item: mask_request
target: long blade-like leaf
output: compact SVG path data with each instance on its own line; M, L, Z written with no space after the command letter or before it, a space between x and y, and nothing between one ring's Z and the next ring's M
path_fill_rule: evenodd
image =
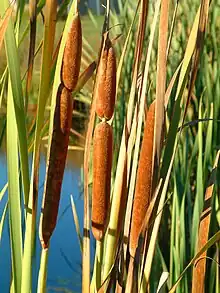
M13 283L14 291L20 293L21 291L21 283L22 261L22 234L21 227L22 229L21 213L20 190L19 180L18 149L18 140L17 127L14 108L12 90L10 80L9 83L8 101L7 110L7 155L8 177L8 183L9 205L9 223L10 231L11 253L12 263Z

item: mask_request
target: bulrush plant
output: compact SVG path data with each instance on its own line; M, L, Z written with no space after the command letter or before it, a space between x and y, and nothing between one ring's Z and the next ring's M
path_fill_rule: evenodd
M49 156L44 192L44 197L42 207L43 212L42 213L40 227L40 238L43 249L47 248L49 243L50 238L56 225L57 218L62 184L63 177L65 166L68 147L69 138L70 130L72 123L72 112L73 106L72 95L70 91L65 87L61 84L58 88L53 130L51 145Z
M96 113L101 119L104 118L108 120L112 117L114 110L115 105L116 83L116 59L114 49L111 42L109 38L109 34L110 33L106 32L104 38L105 39L103 48L102 49L98 67L97 72L96 78L95 95L97 95L96 100Z
M153 172L152 168L153 156L154 129L155 123L155 101L150 106L147 112L145 125L143 139L141 148L139 161L137 173L136 185L133 206L131 222L131 228L130 232L129 245L130 254L134 259L135 254L138 244L139 237L144 226L144 220L151 200L152 192L152 177Z
M45 269L47 265L47 259L49 243L50 238L55 228L56 224L59 206L61 190L67 155L70 131L72 123L73 102L72 95L78 81L80 69L82 48L82 37L80 16L77 9L68 32L63 54L61 69L61 82L58 88L55 102L55 106L50 144L48 150L48 154L46 176L42 206L42 210L39 229L40 239L43 251L42 252L40 272L38 282L38 292L45 292L46 274Z
M47 169L44 193L44 197L42 207L43 212L41 217L40 234L41 241L43 248L47 248L49 239L55 227L58 211L62 181L65 167L69 138L70 130L72 123L72 114L73 104L72 93L77 83L79 75L82 46L82 38L80 18L78 12L72 23L67 39L64 51L63 61L61 71L62 81L58 89L54 117L52 138L49 150Z
M140 151L129 149L129 155L127 146L137 134L136 140L140 141L142 135L139 127L136 133L130 132L130 123L133 119L139 121L144 112L144 108L152 92L153 96L155 89L150 89L146 96L145 93L146 84L151 77L149 77L151 55L153 48L153 43L157 37L156 28L157 21L160 16L160 26L159 43L161 47L166 45L167 41L162 35L168 34L169 1L163 1L158 0L151 8L155 9L151 30L150 39L147 43L147 56L144 62L143 80L141 84L141 103L137 102L138 116L133 116L136 99L135 79L138 71L142 71L143 63L132 63L131 67L136 76L131 77L132 83L131 92L126 104L127 115L121 122L124 126L124 131L121 140L121 146L119 154L113 153L118 159L116 170L113 170L112 185L113 190L108 212L103 208L107 206L108 200L103 201L103 195L106 190L106 180L108 173L104 156L107 152L104 146L100 157L96 154L97 148L96 142L97 132L101 126L97 124L94 135L92 210L92 228L93 234L97 241L96 255L90 292L162 292L166 286L172 293L179 286L184 287L180 281L183 276L181 272L177 273L177 264L172 260L173 250L172 246L167 255L163 255L164 247L159 235L159 231L162 221L163 210L166 205L169 183L173 179L172 170L175 166L174 161L178 159L176 155L178 147L182 142L178 137L178 126L184 114L184 101L183 96L186 81L189 77L188 69L193 56L196 45L196 40L199 35L198 14L194 21L184 56L179 76L174 72L174 77L178 84L175 94L176 98L172 97L169 86L169 97L162 92L156 94L156 99L150 106L147 112L142 143ZM93 106L98 116L104 123L112 117L113 110L109 101L111 97L113 83L109 82L108 87L104 83L108 80L106 60L111 60L111 44L107 41L100 54L100 62L97 70ZM158 274L153 263L157 264L157 259L161 259L158 269L162 274L161 263L165 269L165 259L171 254L172 264L170 270L172 282L168 284L168 273L161 286L155 279L151 273ZM166 88L167 71L166 50L164 46L163 51L158 49L156 58L160 64L160 73L164 80L156 79L156 88L160 90L161 84ZM120 226L118 215L122 214L127 202L131 208L126 217L131 222L125 223L122 216ZM163 118L161 114L164 109L169 138L161 133L159 125L163 125ZM101 231L94 230L94 210L101 225ZM105 211L104 216L111 215L106 229L104 221L100 221L102 214L101 210ZM129 226L128 239L123 239L123 228ZM122 242L128 245L130 254L122 251ZM181 261L186 264L187 259L183 256L186 250L179 252ZM123 89L115 88L118 94L117 101L123 94ZM171 99L174 107L170 109L162 103L169 103ZM126 57L122 54L119 64L127 61ZM94 199L96 195L97 185L100 189L98 199ZM207 239L206 249L214 244ZM164 150L169 153L170 161L164 154ZM140 1L142 7L146 7L146 1ZM107 144L108 138L103 136L102 140ZM98 168L98 163L101 176L96 176ZM174 91L174 82L171 77L171 86ZM214 238L215 243L220 235L216 234ZM117 105L122 108L125 100ZM173 278L174 270L179 279ZM178 214L176 225L181 221ZM118 122L115 114L114 119L116 126ZM139 53L141 48L137 47L135 52ZM134 164L138 166L137 171L133 168ZM135 162L131 160L127 161L127 157L131 157ZM180 225L185 227L184 219ZM133 169L127 175L125 171ZM107 231L103 238L103 229ZM101 157L103 155L103 164L101 165ZM143 241L138 240L142 234ZM190 286L186 280L188 291ZM116 106L115 112L120 111ZM158 151L158 144L162 146ZM125 198L128 194L132 198ZM107 38L104 32L103 39ZM173 36L172 30L169 37ZM175 10L173 22L176 16ZM168 47L167 52L172 51ZM181 242L181 248L185 245ZM156 250L157 242L159 248ZM137 43L134 36L134 43ZM176 239L173 233L172 238ZM140 12L140 17L144 17ZM152 64L157 61L152 60ZM94 208L96 204L98 208Z
M93 180L92 203L92 228L93 234L96 240L101 240L105 230L110 200L111 170L112 164L113 138L112 127L105 121L112 118L115 106L116 82L116 58L112 44L109 38L109 34L107 31L103 38L104 42L101 51L97 72L94 91L95 111L99 118L103 120L95 128L93 144L94 144L93 155Z
M110 209L111 178L111 174L113 154L113 135L112 126L106 121L111 119L113 115L115 106L116 84L116 56L111 42L109 36L109 32L104 30L109 28L107 24L107 28L103 27L103 31L102 48L101 48L95 83L93 96L94 102L94 110L97 115L102 121L97 124L95 128L93 140L93 178L92 201L92 230L94 238L97 240L96 255L96 261L94 265L95 281L97 291L101 285L101 276L102 272L101 257L103 247L101 242L105 233L107 227ZM109 21L108 16L106 16L107 23ZM91 285L91 291L93 291L93 287Z
M62 65L61 76L62 81L65 87L72 92L75 88L77 84L80 70L81 59L82 49L82 33L80 16L78 10L76 14L77 15L75 15L68 33L68 35L64 51L63 61Z
M112 161L113 143L113 138L112 127L105 121L98 124L95 129L93 141L93 179L92 202L92 231L94 236L96 240L101 241L104 235L106 229L109 210L110 198L111 174Z

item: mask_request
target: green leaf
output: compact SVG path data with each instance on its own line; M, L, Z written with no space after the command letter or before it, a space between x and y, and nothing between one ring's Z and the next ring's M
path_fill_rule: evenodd
M2 233L5 221L6 216L8 209L8 200L7 203L6 203L1 217L0 224L0 242L1 244L2 234Z
M19 183L18 146L18 140L17 127L14 108L12 90L10 80L9 83L8 95L7 116L7 159L8 179L9 211L10 243L11 241L11 254L12 262L13 286L16 293L21 293L21 283L22 261L22 233L21 226L22 228L21 215L20 188Z
M203 172L203 124L199 122L198 137L198 161L197 166L196 187L196 196L194 206L192 224L192 228L191 251L191 255L193 255L195 251L196 247L196 243L198 234L198 230L200 217L203 207L204 197L204 193ZM202 118L202 98L200 101L199 114L199 118Z
M175 292L178 285L184 275L190 266L194 264L201 255L212 246L220 240L220 231L218 231L215 235L210 238L209 240L201 249L191 260L187 266L185 268L179 277L177 281L174 285L169 292L169 293L173 293Z
M75 225L78 238L81 252L82 252L83 242L80 232L80 228L79 223L77 212L73 198L72 194L70 197L72 210L74 221Z
M5 34L5 45L9 74L10 78L13 97L13 101L15 114L17 131L21 165L21 171L24 195L24 200L25 204L27 204L29 189L29 172L28 157L27 140L26 125L24 107L24 103L19 65L19 60L18 51L16 43L14 30L13 25L11 19L8 24L7 30ZM0 14L3 15L7 9L9 5L8 0L2 0L0 3Z
M161 171L161 177L165 177L167 173L173 152L176 136L177 131L180 120L182 104L181 104L183 92L186 85L186 83L188 76L189 69L191 61L195 47L199 21L200 9L199 9L195 18L192 29L190 34L185 52L181 69L175 98L175 106L173 112L172 120L169 129L167 141L164 153L163 159L163 163Z
M36 218L37 208L38 184L39 158L40 147L41 131L44 125L44 116L45 106L49 95L50 85L50 78L52 62L52 57L54 46L55 31L56 23L57 5L57 1L47 1L45 11L44 39L43 46L41 69L40 88L39 86L38 106L35 135L33 156L32 171L29 197L28 204L26 227L25 235L24 252L23 260L22 283L22 292L29 292L31 287L31 272L33 249L34 247Z

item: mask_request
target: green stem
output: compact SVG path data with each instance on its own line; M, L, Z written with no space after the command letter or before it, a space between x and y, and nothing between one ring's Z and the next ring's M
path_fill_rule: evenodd
M46 293L46 289L47 275L47 270L48 258L48 254L49 248L45 248L47 249L42 249L41 259L40 266L39 274L38 279L38 286L37 293Z
M96 287L98 291L101 286L102 280L101 276L102 264L102 257L103 249L102 251L103 246L101 241L96 241Z
M102 284L102 266L103 248L103 242L99 241L96 241L96 252L94 266L93 271L92 282L91 280L90 291L91 293L98 292Z

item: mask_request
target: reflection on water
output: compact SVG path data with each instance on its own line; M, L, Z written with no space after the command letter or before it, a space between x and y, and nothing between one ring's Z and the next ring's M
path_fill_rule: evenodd
M62 190L57 226L51 239L48 268L48 288L47 292L81 292L81 254L77 237L70 204L70 194L72 194L74 198L78 214L81 229L82 229L83 219L83 200L81 192L81 172L80 167L75 167L71 164L72 158L71 158L65 171ZM10 276L11 272L10 263L9 234L8 216L7 217L3 231L0 247L0 284L1 292L9 292ZM40 244L39 239L37 236L36 253L33 268L33 292L36 292L37 280L37 272L39 267L40 257ZM45 158L42 157L40 165L39 194L38 212L40 208L42 198L45 173ZM2 189L7 181L7 173L6 158L4 154L0 154L0 167L1 171L0 182L0 190ZM0 204L0 216L2 215L3 209L7 200L7 192ZM39 212L38 214L38 224L39 222Z

